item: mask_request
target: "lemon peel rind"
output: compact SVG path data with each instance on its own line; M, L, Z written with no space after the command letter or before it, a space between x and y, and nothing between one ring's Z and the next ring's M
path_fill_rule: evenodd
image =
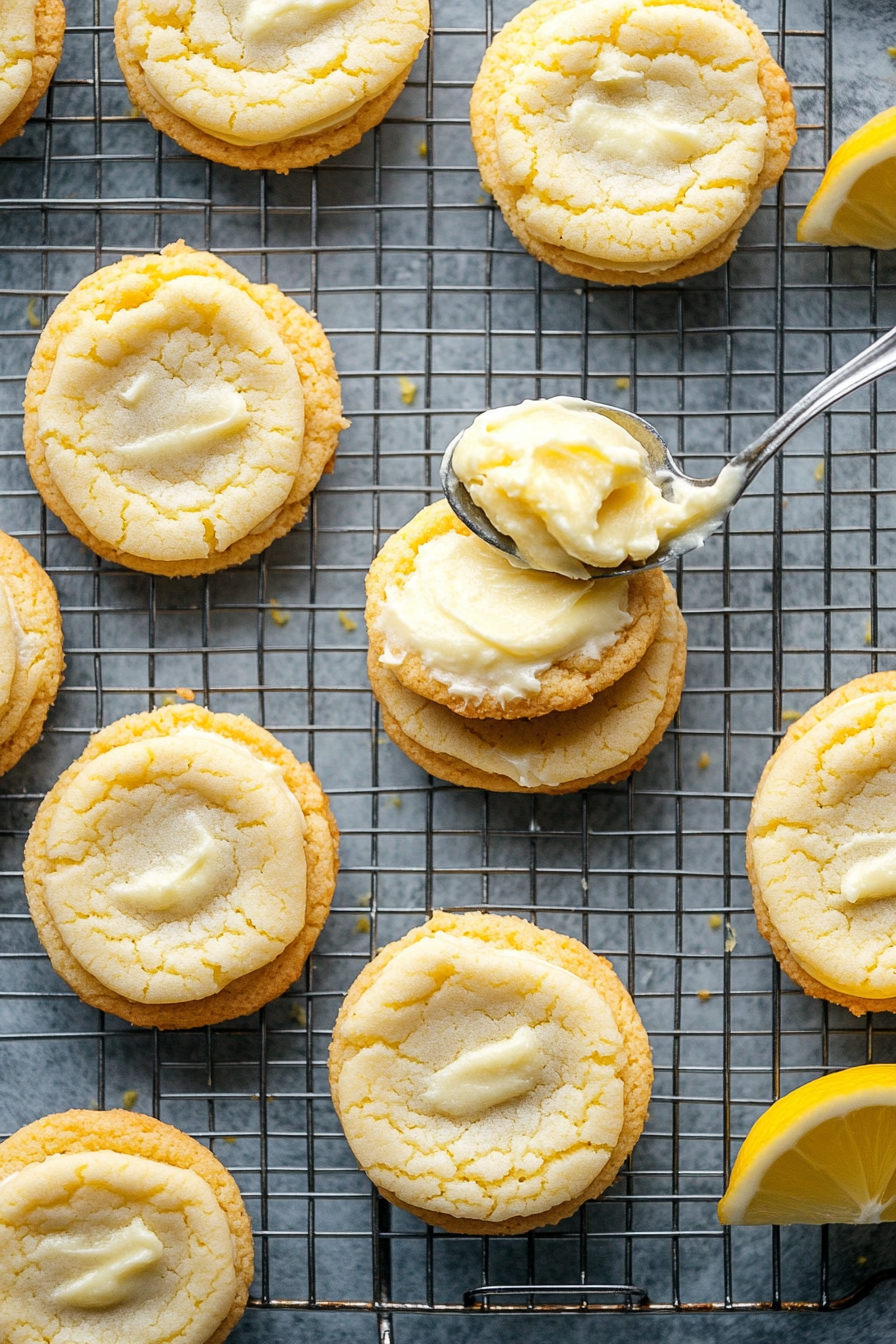
M821 182L809 202L797 226L796 241L833 246L861 246L866 245L835 236L833 226L836 215L852 188L869 169L896 156L896 105L875 115L843 142L833 154L827 165ZM888 139L876 144L881 127L890 134ZM836 187L840 197L833 195Z
M310 765L301 762L271 734L242 715L218 714L191 703L124 717L94 735L84 752L60 777L42 802L26 842L24 861L25 890L35 928L54 969L86 1003L139 1026L172 1029L201 1026L248 1015L283 993L299 976L328 916L338 871L338 830L327 797ZM103 986L73 956L51 917L44 892L44 878L51 865L46 852L49 830L56 806L83 765L113 747L147 737L166 735L185 727L219 733L244 746L260 759L278 765L289 788L297 797L305 817L305 850L307 867L305 924L296 939L267 965L241 976L207 998L171 1004L136 1003Z
M892 1106L896 1120L896 1064L870 1064L826 1075L796 1089L773 1103L751 1127L734 1163L725 1194L717 1206L719 1221L724 1225L766 1225L765 1219L754 1223L745 1216L764 1176L775 1162L821 1123L870 1106Z
M537 927L517 917L481 913L455 914L436 910L429 921L383 949L362 971L346 994L337 1019L329 1051L330 1086L338 1116L337 1083L343 1056L340 1025L385 964L407 946L436 931L472 938L496 948L534 953L573 973L594 987L608 1004L623 1041L626 1061L619 1072L624 1084L624 1115L621 1133L607 1161L592 1186L578 1196L540 1214L494 1222L453 1217L408 1204L384 1189L379 1192L391 1203L431 1225L457 1233L473 1235L510 1235L554 1224L571 1215L584 1201L595 1198L611 1184L638 1140L646 1120L653 1079L650 1043L634 1004L608 960L592 953L577 940Z
M21 101L0 124L0 145L21 134L46 92L61 58L66 24L66 11L62 0L37 0L35 11L35 54L32 60L32 74L31 81Z

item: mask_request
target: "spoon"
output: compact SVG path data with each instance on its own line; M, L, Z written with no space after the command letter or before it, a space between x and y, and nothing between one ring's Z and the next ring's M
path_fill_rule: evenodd
M616 568L585 567L592 576L603 578L620 577L666 564L694 549L722 526L730 510L765 463L802 427L843 397L896 368L896 326L826 378L790 408L747 447L728 462L744 473L731 498L712 519L664 541L646 561L625 560ZM692 478L681 471L663 440L651 424L631 412L598 403L584 402L587 407L612 420L629 432L646 451L651 477L667 498L672 498L672 481L678 479L699 487L713 486L718 477ZM523 563L513 539L497 530L454 472L451 460L462 433L450 442L439 468L442 486L451 508L473 533L492 546Z

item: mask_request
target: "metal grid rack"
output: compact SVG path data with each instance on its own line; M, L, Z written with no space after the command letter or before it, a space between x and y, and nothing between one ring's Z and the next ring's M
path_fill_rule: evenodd
M38 555L58 586L65 618L68 676L42 741L3 782L0 918L0 1130L73 1105L119 1105L122 1095L209 1143L242 1184L260 1251L252 1305L376 1309L385 1340L391 1312L845 1306L896 1270L889 1228L720 1229L713 1208L742 1134L772 1098L829 1068L896 1057L891 1018L858 1018L806 998L784 979L756 931L743 866L743 832L757 775L787 721L848 676L894 665L894 391L892 382L858 395L801 435L757 482L726 530L673 574L691 634L687 686L679 716L644 770L625 785L554 799L458 791L423 776L381 734L364 673L363 574L385 537L434 496L442 446L485 405L565 392L629 405L654 421L694 472L703 475L817 379L896 320L894 257L797 247L793 226L831 148L833 20L861 30L860 0L757 0L750 7L795 83L801 135L784 187L761 207L728 267L685 283L636 291L593 288L540 267L516 246L480 185L467 129L467 93L486 42L517 5L486 0L436 0L434 34L392 116L350 154L287 177L227 170L188 157L132 112L111 47L112 0L71 0L64 59L42 111L0 157L0 522ZM324 1066L330 1028L343 993L372 951L438 908L485 905L534 917L608 954L634 994L653 1043L657 1079L648 1127L629 1165L606 1196L558 1228L493 1242L434 1232L375 1198L354 1165L330 1106ZM77 279L126 252L148 250L184 236L317 310L335 348L352 426L303 526L251 564L206 580L158 581L97 562L39 504L21 455L21 393L38 326ZM332 915L301 983L255 1018L190 1033L139 1032L83 1006L52 973L31 927L21 885L21 846L39 799L97 726L159 703L185 685L213 709L244 710L317 767L342 827L342 874Z

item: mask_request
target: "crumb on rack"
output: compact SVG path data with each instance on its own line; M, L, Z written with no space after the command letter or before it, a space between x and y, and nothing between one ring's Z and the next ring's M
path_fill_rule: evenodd
M892 46L887 48L887 53L891 58L896 59L896 46ZM858 1262L862 1264L862 1261Z
M726 922L725 928L726 934L724 945L724 951L728 953L732 952L735 948L737 944L737 934L730 922Z
M620 377L615 380L615 387L619 390L628 390L630 387L630 378L626 377Z
M361 934L369 933L370 929L370 919L365 915L357 918L354 927L356 933Z
M722 924L722 916L717 913L713 913L708 916L707 922L710 929L717 930L721 928Z
M289 623L290 619L290 613L280 610L280 606L279 601L275 598L270 598L269 603L272 619L276 625L282 627Z
M123 1108L129 1111L134 1109L139 1095L138 1090L127 1090L122 1095L122 1104Z
M873 637L872 624L870 620L866 622L864 634L864 643L869 646L872 642Z
M128 116L133 119L138 119L143 117L142 111L138 106L130 102Z
M366 908L370 906L372 899L372 893L368 891L368 892L361 894L357 899L356 905Z
M702 1002L706 1002L710 1000L712 996L712 992L707 989L701 989L696 992L696 997Z
M783 710L781 716L782 722L791 723L798 721L802 716L802 712L795 709L789 708Z
M400 398L404 405L413 405L417 394L417 384L410 379L404 376L399 376L398 381L400 392Z
M383 733L379 733L377 740L379 745L385 745L388 743L389 739L387 735Z
M697 763L698 769L703 770L707 769L711 763L711 759L708 752L704 751L698 759Z
M185 687L175 687L175 694L181 698L190 702L196 701L196 693L191 688Z
M823 480L825 473L825 463L822 461L816 465L814 472L814 477L817 482L821 482Z
M228 1144L234 1144L236 1141L236 1137L232 1135L225 1135L224 1138L224 1142Z
M426 158L428 153L428 146L426 140L421 140L417 146L417 151L421 158Z
M290 1010L290 1017L296 1022L298 1026L304 1028L307 1024L307 1017L306 1012L303 1006L299 1004L294 1004Z
M176 703L174 698L171 694L166 694L161 697L161 706L166 707Z
M399 809L403 807L403 799L399 796L396 795L390 799L390 804L394 807Z
M38 329L41 325L41 320L36 308L36 299L32 297L29 300L27 310L27 319L29 326L33 329Z
M349 632L357 630L357 622L349 616L345 610L339 610L337 614L339 622L343 629Z

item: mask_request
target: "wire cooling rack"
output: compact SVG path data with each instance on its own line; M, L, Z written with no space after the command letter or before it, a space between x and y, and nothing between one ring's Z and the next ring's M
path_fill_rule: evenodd
M758 0L750 8L794 80L801 136L782 191L767 198L728 267L677 286L602 290L539 267L515 245L479 182L467 127L467 94L486 43L515 6L475 0L436 3L434 35L388 122L341 158L287 177L230 170L188 157L133 113L113 55L110 0L71 0L64 58L42 112L0 156L0 525L19 536L51 573L63 603L68 673L42 742L3 780L0 904L0 1130L70 1106L136 1104L206 1141L240 1181L258 1238L254 1307L371 1308L387 1341L393 1311L620 1310L846 1306L896 1269L891 1228L720 1229L714 1209L742 1135L771 1099L827 1069L896 1057L892 1017L857 1018L802 996L781 974L755 929L743 859L743 833L757 776L787 721L846 678L894 664L894 383L856 395L792 442L739 506L728 529L673 573L690 630L687 684L680 714L644 770L627 784L556 799L478 794L429 780L382 735L364 673L363 574L385 537L436 495L437 463L446 442L486 405L566 392L627 405L654 421L692 472L704 476L821 376L896 321L895 256L797 247L794 223L831 149L834 20L843 38L837 68L852 96L846 130L888 102L885 44L860 0ZM647 1129L629 1164L607 1195L556 1229L492 1241L435 1232L376 1198L351 1159L329 1101L324 1060L340 998L371 953L440 907L484 906L530 916L607 954L633 993L652 1040L657 1078ZM21 453L22 386L38 330L62 294L97 266L180 238L216 251L253 278L274 281L319 314L334 344L352 426L303 526L245 567L203 580L160 581L100 563L40 507ZM247 712L318 769L341 824L343 866L333 912L300 984L256 1017L206 1030L165 1034L136 1030L84 1007L52 973L29 922L21 881L21 845L41 796L99 726L177 695L185 687L213 709Z

